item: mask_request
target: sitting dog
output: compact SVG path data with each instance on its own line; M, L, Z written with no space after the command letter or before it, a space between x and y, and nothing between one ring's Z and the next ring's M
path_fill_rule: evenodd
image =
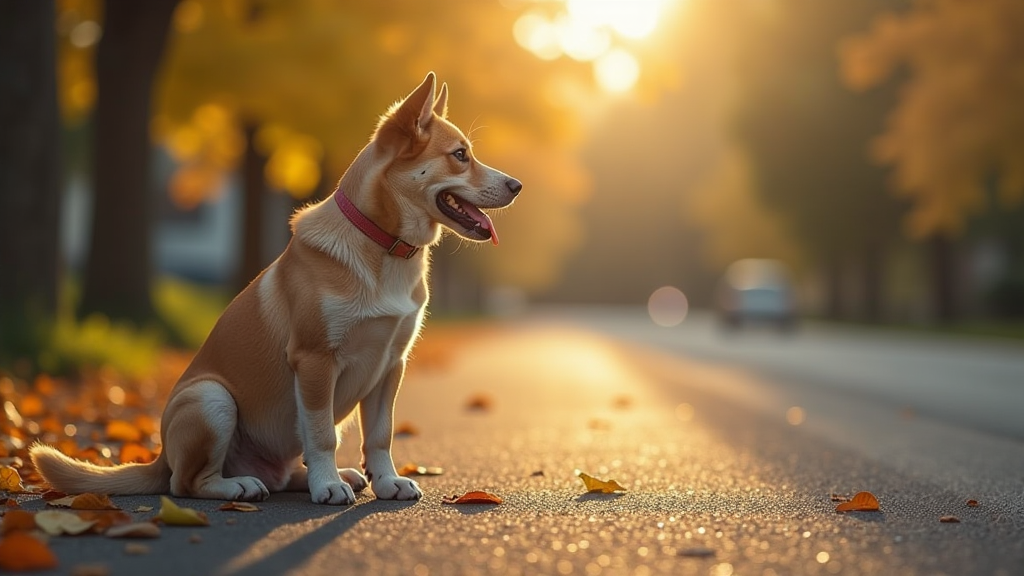
M39 472L54 489L68 493L157 494L224 500L259 501L278 491L308 491L314 503L348 505L368 484L379 499L416 500L423 494L414 480L398 476L391 454L394 406L409 354L421 326L427 302L428 246L438 243L444 226L467 240L499 242L492 220L482 210L509 206L523 187L519 181L478 161L466 136L446 119L448 91L444 84L435 98L435 77L432 73L410 94L381 117L373 137L352 162L331 198L299 210L292 219L293 238L283 253L231 302L171 393L160 424L164 450L153 463L103 467L72 459L49 446L35 445L30 454ZM363 471L337 468L338 424L359 406Z

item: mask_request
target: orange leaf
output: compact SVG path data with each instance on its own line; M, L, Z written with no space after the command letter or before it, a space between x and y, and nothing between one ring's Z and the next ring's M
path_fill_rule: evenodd
M17 470L9 466L0 466L0 490L4 490L12 492L19 492L23 490L22 479Z
M492 409L493 405L493 399L489 396L485 394L475 394L468 399L466 403L466 408L471 410L488 411Z
M113 526L118 526L131 523L133 519L130 515L123 511L119 510L82 510L77 512L77 515L84 520L96 522L93 531L97 533L103 533Z
M2 525L0 525L0 535L5 535L12 532L21 531L29 531L34 530L36 526L34 512L20 510L9 510L3 517Z
M139 442L142 438L142 431L133 424L123 420L112 420L107 424L106 431L106 435L108 439L112 441L133 442Z
M21 399L20 408L20 412L23 417L28 418L35 418L43 415L46 410L45 403L42 398L42 397L36 394L28 393Z
M849 501L839 504L836 508L836 512L861 511L877 511L880 509L878 500L874 495L869 492L859 492L852 497Z
M120 452L120 459L122 463L149 463L156 459L152 451L138 443L130 442L124 444Z
M609 494L619 492L625 492L626 488L622 486L614 479L606 481L596 478L577 470L575 474L583 481L588 493L602 493Z
M58 563L56 557L46 544L24 532L15 532L0 539L0 568L11 571L23 571L51 569L57 567Z
M394 435L399 436L415 436L419 434L419 430L412 423L408 422L404 422L395 427Z
M431 476L443 474L443 469L440 467L430 467L420 466L413 463L407 463L398 470L398 474L402 476Z
M66 498L68 495L62 492L54 490L48 490L42 494L41 498L45 501L51 501Z
M447 496L442 499L442 504L501 504L503 501L501 497L494 494L482 491L471 491L460 496L458 495Z
M940 517L939 521L943 523L961 523L958 517L950 515Z
M67 496L63 498L54 499L47 502L49 506L68 508L79 510L120 510L120 508L113 504L107 495L99 495L91 493L85 494Z
M222 505L217 510L224 511L251 512L260 511L260 508L250 503L232 501Z
M966 505L969 507L976 507L980 506L978 501L973 499L969 499L968 501L967 499Z

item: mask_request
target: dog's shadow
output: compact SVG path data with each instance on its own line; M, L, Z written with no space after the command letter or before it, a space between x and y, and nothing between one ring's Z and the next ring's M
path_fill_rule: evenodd
M360 497L354 505L341 508L314 506L309 514L304 513L299 517L292 517L282 522L278 519L274 524L274 528L318 520L328 515L335 514L333 518L264 556L249 560L245 557L257 543L249 541L249 550L239 550L237 557L229 559L216 573L220 576L248 576L291 573L299 568L320 550L330 545L369 517L383 513L395 513L415 505L417 501L388 501L371 499L365 500ZM307 494L277 494L270 501L295 500L295 508L302 509L310 506ZM264 537L271 537L271 530L267 530Z

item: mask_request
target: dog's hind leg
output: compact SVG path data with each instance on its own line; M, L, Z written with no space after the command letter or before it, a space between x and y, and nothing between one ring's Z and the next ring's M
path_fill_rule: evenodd
M171 469L171 491L174 496L244 501L264 500L270 495L267 487L260 479L251 476L223 477L223 467L237 424L237 407L230 393L219 383L212 381L197 382L173 397L164 414L168 421L164 427L165 453Z

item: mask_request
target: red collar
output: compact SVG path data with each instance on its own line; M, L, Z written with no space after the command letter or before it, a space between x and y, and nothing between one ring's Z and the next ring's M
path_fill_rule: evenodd
M348 197L344 195L340 188L333 193L335 200L344 215L361 231L368 237L387 250L388 254L406 259L410 259L420 250L419 246L412 245L397 237L391 235L382 229L358 210Z

